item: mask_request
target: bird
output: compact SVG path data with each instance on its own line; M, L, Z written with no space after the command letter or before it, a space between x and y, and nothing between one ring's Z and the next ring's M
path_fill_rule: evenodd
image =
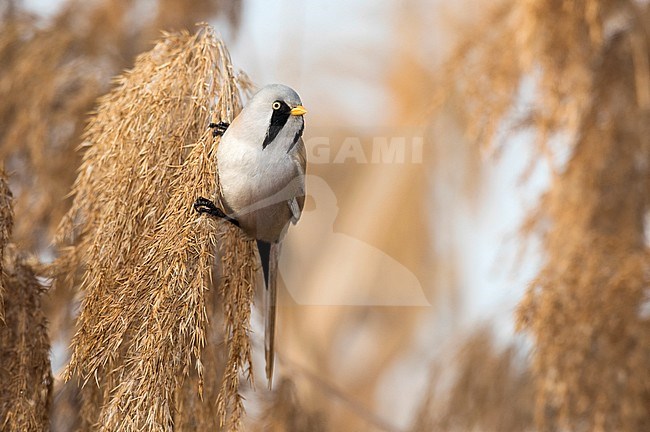
M302 137L304 129L304 116L307 112L295 90L282 84L272 84L264 87L252 96L246 105L230 124L224 122L210 123L214 136L222 135L216 154L216 162L220 188L216 194L223 208L203 197L196 198L194 209L198 212L224 219L241 229L250 238L256 240L264 277L265 343L266 375L270 389L272 385L274 363L278 260L282 241L290 224L296 224L301 216L305 200L306 151Z

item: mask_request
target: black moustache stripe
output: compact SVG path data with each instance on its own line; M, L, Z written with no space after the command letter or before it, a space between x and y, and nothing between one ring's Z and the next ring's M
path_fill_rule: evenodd
M265 149L276 137L285 125L290 115L291 110L289 106L282 102L280 108L276 110L273 110L270 123L263 144L263 149Z
M303 134L304 128L304 120L303 122L299 130L298 130L294 136L293 141L288 150L287 151L289 154Z

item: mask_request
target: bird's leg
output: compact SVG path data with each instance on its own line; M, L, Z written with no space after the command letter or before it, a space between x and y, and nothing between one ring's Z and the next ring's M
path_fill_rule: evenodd
M224 219L238 227L240 226L239 222L235 219L227 215L211 201L202 197L198 197L193 205L194 210L200 214L205 213L211 216Z
M213 137L220 136L224 134L227 129L230 125L231 124L221 121L218 123L211 122L209 125L209 128L213 129Z

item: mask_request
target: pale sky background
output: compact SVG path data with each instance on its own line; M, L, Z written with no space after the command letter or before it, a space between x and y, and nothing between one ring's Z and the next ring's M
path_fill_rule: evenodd
M319 2L314 0L269 2L262 0L245 1L243 21L238 36L230 45L234 63L246 70L257 83L283 82L296 87L309 111L309 122L317 122L321 111L330 114L333 107L340 108L344 123L365 128L379 128L389 122L392 114L390 100L384 89L383 74L391 55L391 35L396 25L392 17L398 9L393 2L379 2L370 0ZM536 265L525 261L518 268L515 256L519 245L516 237L519 224L548 182L548 172L543 164L524 182L521 178L531 156L526 151L525 136L516 136L499 158L487 152L484 156L485 181L480 187L478 208L462 208L456 219L454 235L458 249L466 252L463 259L468 268L463 275L463 286L467 287L466 303L468 323L476 319L487 318L513 308L522 293L526 282L534 273ZM357 64L340 64L337 59L359 58ZM432 9L442 8L445 2L434 2ZM295 62L294 51L299 51L302 61ZM510 266L496 265L504 259ZM443 184L431 188L445 188Z
M385 92L384 73L394 49L392 35L398 28L394 15L399 12L398 2L365 0L319 2L314 0L273 2L254 0L246 3L242 25L238 37L231 45L232 59L259 83L282 82L298 88L305 105L310 109L309 121L317 121L320 113L331 115L333 107L341 113L341 122L370 131L391 121L390 98ZM529 281L535 274L540 262L538 248L534 241L526 258L520 261L516 259L519 250L518 227L550 180L548 170L541 164L525 183L520 179L529 161L525 136L517 136L499 158L486 153L483 165L485 175L479 186L478 205L471 206L463 200L455 200L453 212L450 216L451 234L445 239L432 239L439 248L453 247L463 252L460 279L461 317L453 317L458 327L442 337L432 336L430 329L441 326L440 314L432 309L430 323L421 326L412 355L398 362L394 370L383 377L378 396L378 410L400 427L407 427L425 388L429 362L422 358L433 358L456 343L478 323L491 321L499 338L505 342L514 335L513 313ZM432 68L448 46L435 46L445 42L444 29L432 27L432 47L420 54L430 56ZM442 9L451 2L433 1L429 10L421 11L432 19L452 13ZM446 184L432 184L432 198L446 188ZM296 50L301 61L296 64Z

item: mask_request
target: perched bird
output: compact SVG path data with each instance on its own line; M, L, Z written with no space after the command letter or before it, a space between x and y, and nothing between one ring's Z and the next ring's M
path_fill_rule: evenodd
M302 135L304 128L303 116L306 112L297 93L285 85L273 84L265 87L257 92L230 125L225 123L211 124L215 135L223 134L217 152L217 169L220 182L220 189L217 194L223 208L204 198L198 198L194 204L196 211L225 219L238 226L251 238L256 239L262 264L265 282L265 339L266 373L270 388L272 381L274 358L275 316L277 290L276 283L280 243L286 232L290 222L295 224L301 216L305 198L304 176L306 169L306 156Z

